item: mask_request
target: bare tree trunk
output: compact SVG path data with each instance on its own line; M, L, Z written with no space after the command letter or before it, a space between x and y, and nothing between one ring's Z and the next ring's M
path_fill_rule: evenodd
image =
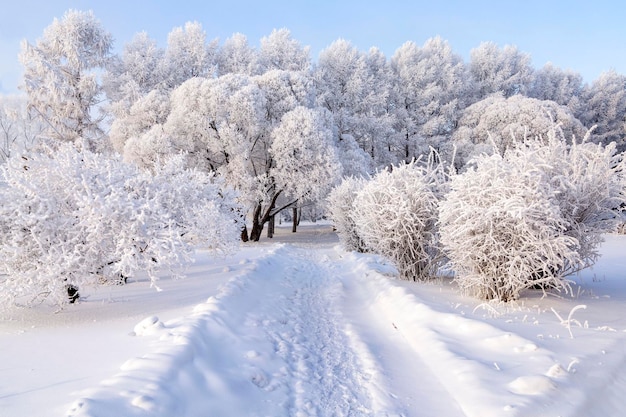
M292 227L292 233L296 233L297 232L298 220L298 210L296 206L295 205L292 209L292 222L293 220Z
M271 215L273 216L270 216L268 224L267 237L269 238L273 238L275 229L275 215Z
M253 213L252 220L252 227L250 235L250 241L259 241L263 228L264 222L261 221L261 211L262 209L261 204L257 204Z

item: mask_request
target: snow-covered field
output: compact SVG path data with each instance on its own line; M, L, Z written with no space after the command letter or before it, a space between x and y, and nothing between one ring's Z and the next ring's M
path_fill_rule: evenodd
M237 254L216 261L201 252L184 280L173 281L164 276L159 283L162 292L149 287L148 280L139 280L128 285L84 290L88 298L59 312L46 305L2 312L0 327L0 417L81 416L156 416L171 417L212 416L623 416L626 408L626 236L607 235L598 265L576 277L575 297L555 297L529 292L522 301L508 305L486 304L460 295L449 281L425 284L395 280L394 269L379 257L343 252L328 225L306 225L296 234L278 226L276 239L243 246Z

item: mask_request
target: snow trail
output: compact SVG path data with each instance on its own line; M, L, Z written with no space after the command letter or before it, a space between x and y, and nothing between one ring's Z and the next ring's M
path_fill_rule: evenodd
M316 250L288 245L273 245L264 257L252 261L215 296L196 307L190 316L164 323L153 315L134 326L137 337L155 337L153 351L123 363L120 373L103 382L100 387L83 391L66 415L72 417L131 415L136 416L190 417L216 413L223 416L309 416L366 417L430 415L463 416L459 407L424 364L416 360L416 356L397 329L377 317L377 311L370 309L370 297L362 289L357 272L351 270L352 263L341 263L340 252L331 247ZM405 384L410 379L416 380L413 386Z
M575 353L580 362L572 362L575 352L571 339L546 338L557 331L567 332L559 322L541 327L541 338L535 325L524 321L523 327L459 311L451 303L426 300L423 286L412 286L390 278L398 272L380 256L344 252L332 242L316 243L298 242L295 234L290 244L259 244L257 256L242 259L233 269L233 276L220 290L186 316L165 322L152 315L134 326L135 337L152 338L151 350L143 356L126 360L119 373L102 382L100 386L78 393L65 416L78 417L150 416L155 417L248 416L342 417L495 416L520 417L540 415L618 415L624 403L620 393L626 385L623 375L626 352L620 346L621 337L596 356ZM597 384L594 395L589 395L580 387ZM577 334L598 337L589 329L578 329ZM615 370L611 374L598 368L599 362ZM541 319L556 320L551 313Z
M351 349L343 328L345 321L337 305L342 293L341 283L335 280L301 249L290 251L290 263L278 267L276 273L282 275L281 285L275 287L265 286L270 291L262 295L271 305L260 318L256 313L251 314L253 320L272 323L264 329L278 356L284 363L285 383L290 392L289 415L300 416L332 415L337 416L363 416L371 414L369 394L363 388L363 381L367 378L357 356Z

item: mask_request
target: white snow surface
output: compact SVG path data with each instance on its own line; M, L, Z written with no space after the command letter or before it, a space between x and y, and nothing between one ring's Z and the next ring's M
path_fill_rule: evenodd
M425 284L398 280L395 269L380 256L343 252L330 226L307 224L293 235L287 227L278 227L276 238L242 246L238 253L217 260L200 250L185 279L174 280L162 275L157 292L145 277L121 286L82 289L85 299L60 311L49 305L4 310L0 317L0 413L1 417L240 416L621 416L626 408L626 281L625 236L607 235L597 265L574 278L575 296L547 296L529 290L519 302L506 304L485 303L459 294L455 285L446 280Z

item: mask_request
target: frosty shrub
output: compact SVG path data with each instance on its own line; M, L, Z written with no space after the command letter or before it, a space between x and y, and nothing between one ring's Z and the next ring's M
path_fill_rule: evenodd
M341 243L346 251L352 251L365 252L365 246L357 231L357 226L353 217L354 207L354 202L358 193L366 183L365 179L353 177L346 177L339 185L332 189L327 199L327 210L339 237Z
M425 280L434 276L437 272L441 260L439 248L437 226L437 212L444 175L442 167L431 164L425 167L413 162L379 172L373 179L366 183L358 193L353 204L354 208L352 216L357 228L357 235L361 237L368 250L387 257L395 263L401 276L406 279Z
M60 305L67 302L67 288L111 283L145 270L154 285L159 270L177 268L185 264L190 258L197 244L215 250L226 250L237 242L241 225L233 194L222 188L220 182L208 175L182 169L182 159L175 159L156 168L154 173L141 172L134 166L84 150L78 152L72 144L63 144L55 151L33 153L11 158L1 172L8 186L0 189L0 305L14 302L27 303L49 298Z
M545 139L528 140L506 151L504 155L481 155L474 160L473 167L465 173L452 178L449 193L440 206L440 223L441 243L457 275L456 279L461 289L480 298L506 301L518 298L522 290L532 287L548 288L569 291L565 276L592 264L597 256L595 250L601 239L601 234L614 229L619 206L623 200L623 179L621 158L615 155L614 145L604 147L584 142L568 145L557 128L551 130Z

